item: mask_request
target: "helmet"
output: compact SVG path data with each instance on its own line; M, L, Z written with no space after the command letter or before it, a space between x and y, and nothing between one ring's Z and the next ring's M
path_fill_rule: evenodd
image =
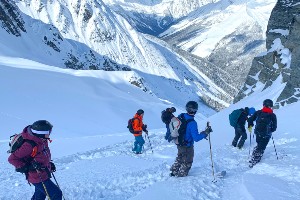
M31 125L31 131L36 134L50 134L53 127L53 125L49 122L46 120L39 120L35 122Z
M255 108L251 107L250 109L249 107L248 115L253 115L255 112L256 111Z
M263 101L263 106L271 108L269 107L273 107L273 101L271 99L267 99Z
M141 109L140 108L137 112L138 115L144 114L144 111Z
M189 101L186 105L186 111L190 114L195 114L197 112L198 108L198 103L194 101Z

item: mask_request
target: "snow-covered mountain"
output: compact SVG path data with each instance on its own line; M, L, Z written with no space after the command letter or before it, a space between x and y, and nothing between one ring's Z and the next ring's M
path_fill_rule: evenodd
M215 200L254 200L268 199L277 200L294 200L299 199L300 169L300 144L298 114L300 110L300 102L275 110L278 121L278 129L273 135L276 153L272 139L267 147L261 162L251 169L248 166L249 149L253 149L256 141L253 137L251 146L248 138L243 149L237 149L230 146L235 133L228 121L228 115L232 110L246 106L251 106L261 110L263 100L267 98L276 99L285 85L279 81L262 91L255 91L248 97L212 116L208 119L203 117L202 111L197 112L196 119L200 130L204 130L207 119L211 122L213 131L211 135L211 146L215 172L226 169L227 175L222 179L217 178L217 182L213 183L209 142L205 139L195 143L195 152L193 165L188 176L183 178L169 177L169 168L176 158L177 149L175 144L167 142L164 138L165 128L160 118L160 111L170 105L130 84L125 77L129 77L135 72L131 71L98 71L64 69L46 65L22 58L0 56L0 89L1 93L0 106L0 171L0 200L19 200L30 199L34 191L34 187L28 185L23 174L16 173L14 167L7 162L8 139L10 135L20 132L24 127L40 119L48 119L54 126L51 136L52 142L50 146L52 157L57 169L55 176L66 200L122 200L126 199L137 200L192 200L196 199ZM145 110L144 121L149 127L149 141L146 137L145 151L140 155L133 154L131 150L134 139L126 127L128 119L132 117L139 107ZM184 111L184 104L171 104L177 108L176 115ZM161 83L162 79L156 79L164 87L169 87Z
M35 0L19 1L1 1L0 5L5 14L1 21L3 29L0 30L0 44L1 48L0 53L5 56L14 57L21 57L41 63L58 67L78 69L102 69L108 71L118 70L127 71L131 70L135 71L127 80L144 91L152 94L164 100L174 103L184 104L189 99L198 99L202 104L207 115L211 115L214 111L206 108L206 104L218 110L227 106L232 99L226 92L212 82L194 66L181 56L174 53L162 42L142 35L132 28L126 20L114 13L101 1L92 0L86 1L73 1L53 0L49 1ZM161 83L169 86L167 92L160 89ZM11 23L17 32L9 31ZM177 90L180 94L181 98L178 98ZM156 80L164 80L162 82Z
M148 0L129 0L131 1L123 0L102 0L113 10L121 15L128 20L130 24L140 32L149 34L157 36L159 34L164 31L183 17L196 10L202 6L207 4L211 2L211 0Z
M196 66L215 83L233 97L237 95L241 87L244 83L254 57L265 50L265 33L268 21L271 11L277 0L229 0L205 1L197 0L189 1L185 0L167 1L147 1L137 0L133 1L115 0L104 0L110 7L128 20L131 25L135 27L138 31L155 35L164 30L164 32L159 34L159 37L169 43L171 46L180 48L176 51L183 56Z
M260 52L264 50L265 32L271 11L276 1L272 0L265 1L257 0L245 1L247 0L221 0L203 6L191 13L189 15L160 35L166 41L198 57L204 58L210 67L210 63L216 66L217 71L221 70L225 72L220 74L220 78L232 86L235 90L229 88L220 81L214 80L211 73L206 73L206 75L216 82L222 83L218 85L233 96L237 95L240 88L243 84L249 71L253 58ZM203 71L208 71L204 65L198 67Z
M235 102L245 97L258 90L263 90L275 84L279 80L286 85L279 93L280 94L276 100L277 101L276 106L279 107L299 101L300 97L300 67L299 69L300 61L299 59L300 55L300 46L299 42L300 28L300 17L299 13L300 5L300 0L295 1L278 1L272 12L268 25L266 45L267 51L263 52L254 59L248 76L243 88L235 99Z

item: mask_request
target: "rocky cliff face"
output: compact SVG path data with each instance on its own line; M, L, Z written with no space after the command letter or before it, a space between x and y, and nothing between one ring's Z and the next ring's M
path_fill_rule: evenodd
M18 37L22 35L21 34L22 32L26 32L26 30L24 26L24 22L18 11L18 9L15 4L14 4L9 1L1 1L0 4L0 19L1 27L6 30L9 34L12 34Z
M263 90L274 84L275 80L281 79L281 83L286 85L276 100L276 107L278 107L298 101L300 97L300 0L279 0L272 11L269 21L266 34L267 35L266 44L268 51L260 56L254 58L251 68L243 88L233 102L236 102L248 95L254 92L258 85L264 84Z

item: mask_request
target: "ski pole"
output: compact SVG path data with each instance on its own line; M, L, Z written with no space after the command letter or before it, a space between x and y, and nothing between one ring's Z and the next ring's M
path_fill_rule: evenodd
M42 180L40 173L40 172L37 168L36 170L39 176L40 180L42 183L44 189L46 193L46 195L48 199L49 200L51 200L50 196L47 190L46 186Z
M153 154L153 150L152 147L151 142L148 135L148 131L147 130L146 135L147 136L150 146L150 147L152 151Z
M62 191L59 185L53 172L51 172L52 175L55 181L58 188ZM62 192L62 196L64 200L65 200L63 193Z
M250 158L251 146L251 135L252 131L248 132L250 133L250 143L249 152L249 156Z
M210 134L208 134L209 139L208 137L210 148L210 153L211 163L212 169L212 173L214 180L211 182L216 182L214 171L214 165L212 156L212 152L211 143ZM207 127L209 127L209 122L207 122Z
M277 150L276 149L274 141L273 136L272 137L273 143L276 155L278 161L278 159Z

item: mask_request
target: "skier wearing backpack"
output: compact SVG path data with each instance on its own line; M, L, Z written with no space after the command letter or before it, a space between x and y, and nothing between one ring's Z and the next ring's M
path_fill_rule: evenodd
M39 120L30 125L24 128L21 134L25 142L9 156L8 161L16 168L16 172L25 173L27 181L35 186L35 191L32 200L42 200L47 198L53 200L62 200L62 192L57 185L54 184L51 180L51 172L57 171L53 162L51 162L51 153L48 144L49 137L53 127L48 121L44 120Z
M183 113L178 116L178 118L179 118L183 117L186 121L184 129L185 131L183 136L184 142L180 142L180 138L177 139L179 142L177 145L178 153L174 164L171 166L170 171L170 176L182 177L187 176L192 165L194 156L194 142L197 142L207 137L210 132L212 132L211 128L209 127L204 131L203 131L199 134L198 130L197 123L194 119L194 117L198 109L198 105L197 102L193 101L189 101L186 105L186 109L187 113ZM179 133L181 128L182 124L181 124L179 129Z
M269 99L267 99L263 101L263 108L260 110L256 111L253 115L253 116L248 119L248 128L251 133L254 123L252 122L256 121L255 129L254 130L254 134L256 135L256 139L257 145L254 149L252 153L252 157L251 158L249 167L251 168L260 161L271 137L272 137L272 132L276 131L277 127L277 119L275 114L274 114L272 109L273 105L273 101Z
M232 142L232 146L236 147L236 146L240 149L242 148L247 138L247 135L245 127L246 121L248 120L248 116L250 116L254 114L255 112L255 110L252 106L251 108L245 107L244 109L242 108L237 111L237 113L239 114L239 118L238 116L237 121L235 127L234 126L235 132L235 136Z
M134 131L133 134L135 137L134 147L133 147L132 151L136 154L140 154L142 153L142 149L145 142L142 135L143 130L148 135L147 126L146 124L143 124L143 120L144 112L142 109L139 109L135 115L133 119L133 123L132 126Z
M162 121L166 124L166 127L167 131L165 135L165 139L169 142L173 141L172 140L172 137L170 136L171 134L169 126L170 123L172 118L175 117L173 113L177 112L176 111L176 108L172 107L171 108L167 108L167 109L162 111L161 117Z

